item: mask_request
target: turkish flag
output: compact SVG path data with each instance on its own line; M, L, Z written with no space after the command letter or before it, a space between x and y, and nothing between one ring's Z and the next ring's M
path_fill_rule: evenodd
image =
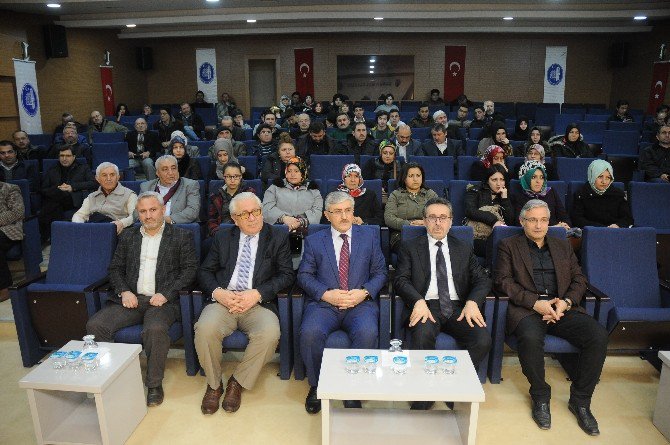
M313 48L307 48L303 49L294 49L295 67L295 77L296 91L298 91L303 99L306 94L314 94L313 54Z
M115 112L114 91L113 86L112 67L106 67L100 66L102 92L104 103L104 116L113 116Z
M446 103L456 100L459 95L464 94L464 84L465 68L466 50L466 46L445 46L445 61L444 84L444 91L443 98Z
M666 88L668 77L670 70L670 62L654 62L651 87L648 105L647 114L655 114L657 107L663 104L666 92Z

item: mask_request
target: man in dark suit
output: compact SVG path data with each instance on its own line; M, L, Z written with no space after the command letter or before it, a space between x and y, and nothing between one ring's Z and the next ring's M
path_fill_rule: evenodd
M405 124L401 124L397 129L395 137L391 142L394 142L397 148L397 157L403 157L407 163L409 156L421 155L421 142L412 138L411 128Z
M529 381L532 404L532 417L541 429L548 429L552 426L549 404L552 390L545 380L544 363L544 336L548 334L563 338L581 350L570 388L569 410L576 416L579 425L588 435L599 435L598 423L590 410L590 402L601 373L606 354L607 332L597 321L588 315L580 305L586 289L586 281L571 246L567 241L547 236L550 212L546 203L540 200L529 200L520 211L520 220L525 233L505 239L499 245L497 262L495 266L495 287L500 294L509 298L506 328L507 334L514 334L518 340L518 354L523 373Z
M433 198L426 203L424 210L424 221L428 236L402 242L399 253L394 288L405 304L403 319L408 324L412 339L412 349L435 350L436 338L440 332L448 333L467 349L476 369L487 355L491 345L491 338L486 328L486 323L480 309L487 295L491 291L492 283L476 259L472 247L448 234L452 224L452 205L443 198ZM412 402L412 409L429 409L434 402Z
M301 136L297 141L296 146L296 154L303 159L309 164L312 155L326 155L347 154L339 143L327 135L323 123L319 122L314 122L310 124L308 135Z
M156 170L154 163L158 153L161 148L161 144L157 134L148 130L147 123L144 118L138 118L134 123L135 130L128 132L125 137L128 147L129 165L133 168L141 166L147 180L152 180L156 178Z
M337 330L345 330L352 341L351 348L369 349L378 347L378 331L379 309L377 301L379 292L386 282L387 270L379 241L370 228L353 224L354 200L348 193L332 192L326 198L324 215L331 224L330 230L322 230L305 239L303 256L298 273L298 282L304 291L306 299L300 336L300 351L305 364L310 388L305 405L307 413L318 413L322 406L316 395L323 352L328 335ZM345 407L360 407L360 401L345 401Z
M26 164L22 159L18 157L18 151L16 146L11 142L3 139L0 143L0 181L7 182L13 180L27 179L29 182L30 191L36 191L38 174L37 169L31 164Z
M112 342L117 331L125 327L139 324L143 325L142 340L147 359L147 369L146 384L148 388L147 406L156 406L162 403L164 395L162 386L165 364L170 345L169 327L180 318L179 290L194 283L198 264L193 236L189 231L165 223L165 209L161 196L155 192L144 192L139 195L136 206L141 226L131 226L121 233L114 255L109 267L109 278L115 296L109 299L107 305L89 319L86 329L89 334L94 334L97 341Z
M263 223L262 204L256 194L246 192L236 195L230 202L230 212L236 227L218 230L210 250L199 272L199 282L203 291L212 295L212 303L205 307L195 327L195 344L199 359L207 376L207 388L200 407L203 414L212 414L218 410L218 403L223 393L221 361L223 339L238 329L247 334L249 341L243 357L228 380L222 407L226 412L236 412L240 407L242 390L253 388L262 368L273 356L279 340L280 330L276 300L278 292L293 283L295 275L292 264L288 235L277 227Z
M447 128L442 124L433 124L431 131L432 140L425 142L422 146L422 154L426 156L452 156L456 157L464 154L464 153L461 141L456 141L447 138Z
M61 146L59 153L59 163L43 174L41 192L43 197L42 206L39 216L40 230L42 241L46 241L50 238L51 222L63 219L63 213L68 210L75 210L80 208L85 197L92 191L96 189L98 185L88 165L78 163L70 146Z

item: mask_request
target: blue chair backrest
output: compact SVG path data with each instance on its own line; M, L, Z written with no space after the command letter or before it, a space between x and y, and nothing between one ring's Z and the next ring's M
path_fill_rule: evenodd
M638 146L640 139L639 131L622 131L606 130L603 135L602 146L603 151L607 154L615 154L638 155Z
M474 127L476 128L470 128L468 132L469 134L469 139L479 140L480 137L483 130L483 129L479 127Z
M629 182L630 194L629 198L630 202L632 215L636 226L649 227L653 227L660 233L670 233L670 197L670 185L659 183Z
M264 191L262 185L262 181L259 179L254 179L252 180L244 180L246 185L253 188L256 195L259 199L263 200ZM217 180L219 179L209 181L208 188L208 195L215 193L225 184L225 180Z
M455 178L454 175L454 158L451 156L410 156L409 162L415 162L423 166L425 173L426 180L438 180L447 181Z
M217 121L216 111L215 108L200 108L200 107L195 110L198 115L200 115L205 125L216 125Z
M491 268L492 275L494 273L497 260L498 246L501 240L513 236L518 235L523 233L523 228L514 226L498 226L493 229L491 237L492 245L492 253L490 261L487 261L487 266ZM559 239L566 240L566 230L562 227L549 227L548 235Z
M516 112L518 116L527 116L531 120L535 120L536 112L537 108L537 104L533 103L524 103L520 102L516 104Z
M511 117L515 115L515 104L512 102L496 102L495 105L495 111L503 114L503 116L507 117Z
M125 187L133 191L138 195L141 193L140 190L140 184L146 181L136 180L134 181L120 181L121 184Z
M241 165L245 167L245 172L247 172L254 178L258 178L258 157L254 156L241 156L237 158Z
M125 138L125 133L121 132L106 133L98 132L92 132L92 138L93 144L105 143L109 143L124 142ZM134 120L132 123L134 124Z
M479 142L477 139L467 139L466 142L465 152L466 156L476 156Z
M24 208L24 214L27 218L31 213L30 192L29 181L26 179L19 179L17 180L12 180L7 183L13 184L19 186L23 200Z
M314 155L310 157L310 167L309 176L313 179L320 179L324 180L331 179L341 179L341 173L345 164L354 163L354 155Z
M51 145L53 138L53 134L32 134L28 136L31 144L38 146L48 147Z
M51 247L49 263L45 282L53 284L87 285L105 277L115 249L117 240L116 225L107 223L78 223L57 221L52 224Z
M453 180L448 183L449 201L451 202L453 210L453 215L452 224L455 226L459 226L463 224L463 220L465 216L465 200L466 188L468 184L480 185L480 181L460 180Z
M555 134L563 134L565 129L569 123L575 123L583 119L583 114L557 114L554 118L553 127Z
M196 258L198 259L198 264L201 257L201 229L199 223L191 223L189 224L175 224L175 226L186 230L192 233L194 241L196 254Z
M457 159L457 180L469 180L471 176L470 177L472 167L475 163L480 161L480 158L473 156L459 156Z
M474 232L472 227L468 226L452 226L449 231L449 233L458 239L472 246L474 241ZM422 226L417 226L403 225L401 232L401 238L403 241L427 235L426 228Z
M559 196L564 207L565 207L568 190L567 182L563 181L548 181L547 183L548 187L554 188ZM512 179L510 182L510 193L522 193L522 189L521 187L520 180L516 179Z
M563 104L561 108L561 114L576 114L584 116L583 115L588 111L585 107L577 105Z
M564 181L575 181L584 180L587 176L588 167L594 159L592 158L569 158L561 157L556 159L556 169L559 178Z
M128 147L127 142L114 142L110 143L96 143L92 148L92 164L94 169L103 162L110 162L116 165L121 170L129 168Z
M590 112L586 114L584 119L587 121L591 121L606 122L611 113L610 113L605 110L602 112Z
M209 148L213 146L213 141L189 141L189 145L195 146L198 147L200 156L209 156Z
M421 141L430 137L430 127L419 127L417 128L411 128L411 135L413 139Z
M208 156L200 156L196 158L196 159L199 165L201 171L202 177L202 178L206 179L210 177L209 176L210 169L212 165L212 159Z
M553 126L555 122L555 116L560 113L558 108L545 107L546 104L542 104L543 106L537 108L535 116L535 124L539 126Z
M371 159L374 159L378 157L379 156L369 155L360 155L359 165L362 169Z
M603 140L603 137L607 127L607 123L604 121L579 121L578 124L582 135L586 143L598 144L602 144Z
M639 134L639 124L636 122L629 122L609 121L609 130L620 131L637 131Z
M426 188L433 190L439 197L445 197L445 192L446 186L448 182L440 180L426 180L425 183ZM396 179L390 179L388 185L388 191L389 195L395 190L396 186Z
M382 179L373 179L371 180L365 180L364 184L364 188L374 192L381 207L382 204ZM335 179L329 179L327 182L326 191L326 195L331 192L335 191L342 181Z
M45 172L52 168L59 163L59 159L43 159L42 162L42 171ZM80 157L75 159L75 161L83 165L87 165L87 161L85 157ZM127 152L126 155L127 157Z
M615 306L645 308L657 308L661 306L658 274L656 262L656 233L654 229L646 227L617 229L594 227L586 227L583 232L583 237L581 249L581 258L584 271L590 283L610 297Z
M248 128L244 130L245 138L245 140L252 140L253 138L253 128Z
M505 164L508 168L510 179L518 179L516 175L517 170L520 166L526 159L525 157L509 156L505 159Z

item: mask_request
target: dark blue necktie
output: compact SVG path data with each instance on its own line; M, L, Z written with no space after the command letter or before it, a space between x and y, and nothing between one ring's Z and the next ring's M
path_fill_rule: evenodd
M443 244L442 241L437 241L436 245L438 248L436 256L436 273L438 293L441 313L446 319L450 318L453 313L453 306L450 297L449 291L448 276L445 258L441 248Z

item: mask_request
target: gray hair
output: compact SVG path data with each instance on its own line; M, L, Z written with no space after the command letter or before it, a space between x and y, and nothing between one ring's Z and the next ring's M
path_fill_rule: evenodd
M424 219L427 215L427 210L429 206L434 205L444 205L448 207L449 209L450 215L453 216L453 209L452 205L447 199L440 197L435 197L437 198L432 198L427 201L424 207L423 212Z
M526 216L527 211L531 210L535 208L546 208L549 217L551 213L547 203L544 201L537 199L531 199L523 206L520 212L520 219L525 219L525 214Z
M399 131L405 129L409 129L411 134L411 127L410 127L406 124L400 124L399 126L398 124L397 131Z
M152 191L144 191L138 195L137 201L136 205L140 203L141 200L146 199L156 199L162 207L164 205L163 198L158 192Z
M231 215L236 214L236 207L238 202L246 200L254 200L258 206L262 209L262 202L255 193L249 192L243 192L238 194L232 198L229 204L229 212Z
M324 208L329 211L330 206L338 204L347 200L353 207L355 204L354 198L350 194L340 191L335 191L328 194L325 200Z
M136 119L135 122L135 126L139 121L143 121L146 124L147 123L145 119L140 117L141 118Z
M156 170L159 170L161 164L165 162L170 162L176 164L174 165L178 165L178 162L176 158L172 155L164 155L155 160L155 166Z
M118 177L120 174L118 166L110 162L103 162L97 166L95 176L98 177L104 169L110 168L114 168L114 169Z
M311 120L309 115L306 113L300 113L298 116L298 118L306 117Z
M223 116L221 120L222 124L225 121L230 121L231 123L233 122L233 118L231 116L227 115L225 116Z

